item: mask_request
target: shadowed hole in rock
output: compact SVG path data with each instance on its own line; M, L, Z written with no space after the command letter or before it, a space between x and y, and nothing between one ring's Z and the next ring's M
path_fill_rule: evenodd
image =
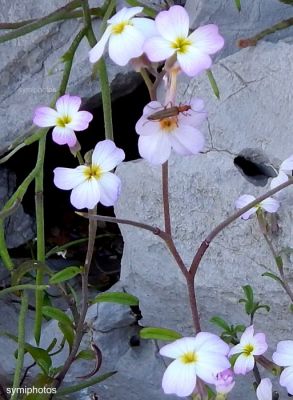
M234 164L238 169L245 179L251 183L256 186L265 186L267 183L269 178L275 177L277 176L277 172L273 165L270 162L269 158L260 150L252 148L248 148L241 151L238 156L234 158Z
M70 191L64 191L55 187L53 183L53 170L57 167L66 167L73 168L78 165L77 161L68 150L67 146L60 146L52 141L51 132L48 132L44 173L44 198L46 242L46 251L69 242L87 237L87 229L88 225L86 220L75 214L75 210L70 201ZM123 242L118 225L103 222L98 224L97 236L89 283L99 290L105 290L112 286L120 277L120 264L123 248ZM148 92L141 83L135 90L113 102L113 118L114 136L116 145L125 151L127 161L139 158L137 147L138 136L135 131L135 124L142 114L143 108L149 101ZM6 163L6 167L15 172L18 186L34 167L37 155L37 143L20 150ZM91 111L95 116L87 131L76 133L81 146L83 155L89 150L94 148L97 142L104 139L103 109L100 107ZM85 240L84 242L67 249L66 259L53 253L47 261L53 269L59 270L68 265L83 265L87 244ZM21 261L31 257L36 257L36 244L33 240L26 244L11 250L11 256ZM23 203L25 211L34 217L34 186L32 182L24 198ZM97 213L103 215L114 216L113 207L105 207L99 204Z

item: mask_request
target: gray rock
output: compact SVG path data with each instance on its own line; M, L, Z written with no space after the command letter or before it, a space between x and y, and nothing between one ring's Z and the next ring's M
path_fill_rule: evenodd
M292 6L284 4L276 0L241 0L242 11L238 12L233 0L213 0L209 1L203 0L186 0L186 8L190 16L191 24L192 28L209 23L214 23L218 25L221 33L225 39L225 46L220 55L221 58L237 51L236 41L241 38L248 38L253 36L263 30L279 22L292 16ZM268 40L277 41L282 38L288 37L292 37L293 27L279 31L277 33L267 36Z
M248 182L233 164L234 157L246 148L261 149L276 167L293 152L291 128L293 121L288 105L292 90L292 83L289 79L292 45L281 42L277 44L263 43L255 48L245 49L219 62L212 70L220 87L221 101L214 98L205 75L194 81L182 81L179 87L179 101L188 101L193 94L205 100L209 116L208 121L202 129L207 141L205 152L197 156L184 158L174 155L170 158L170 201L174 240L184 261L189 266L197 248L211 230L233 212L235 200L242 194L249 193L257 195L269 188L260 188ZM246 221L238 220L222 232L212 243L201 263L196 280L196 288L203 330L219 332L208 320L216 314L233 324L242 323L249 325L249 320L238 300L244 295L241 286L249 284L253 287L257 299L271 306L270 314L263 311L257 314L255 322L256 330L266 332L271 354L279 340L292 338L293 323L288 317L289 298L275 281L261 275L268 271L277 273L274 262L262 237L256 219ZM127 291L139 297L143 317L142 324L148 326L161 326L174 329L187 336L193 332L184 279L161 240L149 232L125 225L120 225L125 244L122 262L121 283ZM122 164L117 170L122 182L122 195L115 209L117 217L136 220L162 227L161 178L161 167L155 167L141 160ZM277 250L293 246L292 223L293 209L284 204L278 213L280 233L272 239ZM244 399L255 399L253 391L249 396L240 386L233 394L233 399ZM293 284L292 261L284 255L285 271L291 285ZM288 189L288 196L292 198L292 189Z
M34 227L34 223L32 219L29 215L24 212L22 205L20 205L12 215L5 220L5 225L6 241L8 248L12 248L17 247L26 242L34 237L35 232ZM0 210L13 193L15 189L16 185L16 179L15 174L4 168L0 168Z

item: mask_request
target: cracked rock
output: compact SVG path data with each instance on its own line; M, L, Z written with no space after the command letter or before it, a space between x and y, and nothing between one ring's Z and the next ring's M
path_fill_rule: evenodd
M202 129L206 139L206 151L198 156L186 157L172 156L169 163L171 216L175 242L186 265L190 265L196 250L208 233L234 211L234 202L240 195L248 193L257 196L269 189L269 182L265 188L256 187L245 179L234 165L234 159L244 148L260 148L276 167L293 152L292 141L293 118L289 104L292 96L293 84L289 78L292 66L287 62L292 56L293 45L279 41L279 44L263 43L254 48L245 49L223 60L212 69L220 88L221 99L217 100L213 94L205 74L193 81L182 80L179 86L179 101L186 103L193 94L204 99L210 117ZM249 320L238 300L244 295L241 287L248 284L253 287L256 299L270 306L271 312L260 311L255 318L255 330L266 332L270 356L279 340L292 338L293 321L288 318L289 299L276 281L261 275L265 272L277 273L275 265L255 219L244 221L239 219L222 232L211 244L200 265L196 281L196 289L203 330L220 333L209 321L215 314L234 324L244 323L249 326ZM193 334L185 281L161 240L149 232L125 225L120 225L124 241L124 252L122 262L121 283L127 292L138 296L143 317L143 326L161 326L176 330L185 335ZM161 169L142 160L121 164L116 170L122 181L123 189L115 211L117 217L141 221L159 227L163 226L161 191ZM273 243L278 250L293 248L293 208L284 203L278 214L279 234L272 237ZM233 393L234 400L254 400L256 395L240 385ZM292 258L285 253L283 257L285 272L289 282L293 284ZM286 400L286 393L281 390L280 399ZM292 189L288 189L286 194L292 199Z

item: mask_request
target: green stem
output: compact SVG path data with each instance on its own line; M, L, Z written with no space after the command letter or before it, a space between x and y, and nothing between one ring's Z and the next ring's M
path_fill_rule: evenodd
M111 93L106 64L102 57L97 64L97 70L100 82L102 99L104 120L105 134L106 139L112 140L114 139L113 132L112 116L111 97ZM84 1L83 5L85 26L87 30L87 38L89 43L91 47L94 47L97 41L92 28L91 17L89 11L88 1ZM106 28L108 18L112 13L115 7L116 2L115 0L111 0L105 13L101 26L101 36Z
M73 386L66 387L59 390L58 389L57 396L63 395L62 396L70 394L92 386L100 382L109 378L115 374L117 373L117 371L113 371L113 372L106 373L97 377L95 377L91 379L80 383Z
M15 30L4 35L0 36L0 44L10 40L14 39L32 32L46 25L64 18L64 16L68 15L68 12L73 10L81 6L82 0L73 0L65 6L38 20L29 24L27 24Z
M28 296L26 292L23 292L21 301L21 305L18 323L18 343L17 358L16 365L13 382L13 389L15 389L14 393L11 398L11 400L17 400L18 396L16 389L20 387L21 376L23 365L25 350L25 323L26 315L28 308Z
M35 202L36 216L37 238L37 260L42 263L46 262L45 261L45 242L44 219L44 209L43 194L44 186L43 188L44 172L44 162L46 142L46 136L45 136L39 140L38 160L37 158L38 171L35 177ZM37 344L39 344L41 335L42 322L43 292L38 289L35 294L36 306L34 328L34 336ZM44 277L44 272L42 268L38 268L36 274L36 285L42 285Z

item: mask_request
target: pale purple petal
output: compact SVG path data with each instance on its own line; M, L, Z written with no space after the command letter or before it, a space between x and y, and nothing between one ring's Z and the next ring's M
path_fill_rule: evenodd
M110 172L105 172L101 177L98 181L98 182L100 186L100 202L105 206L112 206L116 202L118 198L120 193L121 183L120 178Z
M279 209L280 205L279 201L271 197L269 197L261 202L260 204L263 209L270 213L274 213L275 212Z
M156 112L163 110L164 108L160 102L156 101L151 101L145 106L143 110L143 114L145 117L150 115Z
M178 38L186 38L188 34L189 28L189 17L187 12L184 7L180 6L173 6L167 11L163 11L158 14L155 20L156 26L158 31L162 37L170 41L174 41Z
M152 19L144 18L133 18L132 21L133 26L141 32L145 40L151 37L158 35L158 34L155 23Z
M258 400L272 400L272 383L269 378L266 378L262 379L256 390L256 393Z
M280 341L277 345L277 349L275 353L273 353L273 357L272 355L273 360L277 365L282 366L293 366L293 341L291 340L287 340L283 341Z
M138 135L148 136L152 135L161 131L160 123L157 121L151 121L146 118L144 117L146 116L142 116L137 122L135 126L135 129Z
M196 335L196 348L201 351L201 350L205 350L210 352L219 353L217 354L227 355L229 351L229 347L227 343L226 343L220 338L216 335L208 332L201 332Z
M229 352L229 357L235 354L237 354L242 353L243 349L242 343L241 345L240 343L232 347L230 351Z
M209 54L213 54L220 50L224 45L224 41L223 37L219 33L217 25L210 24L208 25L202 26L195 30L189 37L190 40L192 40L194 46L199 50L204 53Z
M168 366L165 372L163 377L162 384L163 389L166 394L175 394L180 397L184 397L188 396L192 393L195 388L196 384L196 376L193 362L189 364L184 364L176 359Z
M280 171L277 177L273 178L271 181L270 188L273 189L282 184L288 181L288 177L286 173L282 171ZM278 194L282 191L278 192L274 195L280 195Z
M204 145L204 138L201 132L195 128L187 125L183 125L185 126L180 126L175 130L171 133L169 137L171 145L175 152L181 155L191 155L198 154L203 149Z
M89 61L92 63L94 63L98 61L102 56L104 52L106 44L107 44L108 40L111 35L112 27L110 26L108 26L103 34L101 38L97 43L89 52Z
M75 208L80 209L85 208L92 209L96 206L100 199L100 190L97 179L91 178L82 183L73 189L71 193L70 200L72 204Z
M125 66L129 61L131 59L142 55L143 51L144 38L142 33L137 29L132 26L127 25L121 34L111 35L109 42L109 55L112 60L117 64L121 66Z
M73 130L69 128L56 126L53 130L52 133L52 137L53 141L60 145L68 144L69 147L73 147L76 144L77 140L76 136Z
M60 189L66 190L70 190L84 182L86 180L85 175L84 173L87 168L86 166L80 166L74 169L59 167L55 168L53 172L54 172L54 185Z
M252 340L254 336L254 326L252 325L248 327L244 331L241 336L240 343L243 347L244 346L251 343ZM243 195L248 197L250 196L248 195ZM251 199L249 202L252 201Z
M281 373L280 378L280 384L281 386L286 387L288 393L292 395L293 395L293 366L292 366L285 368L283 372Z
M204 109L204 103L202 99L197 98L193 98L190 103L191 109L186 112L178 114L178 123L192 126L197 127L201 125L203 121L205 121L207 117L207 113Z
M77 96L71 96L67 94L62 96L56 101L56 108L58 112L59 115L64 116L68 116L72 117L75 113L77 113L80 107L81 103L81 98Z
M171 153L171 146L170 141L167 133L161 132L163 133L157 133L153 135L149 136L140 136L138 142L139 154L148 161L153 164L157 165L162 164L167 161Z
M236 209L240 209L246 206L250 203L255 200L255 197L251 195L246 195L246 194L241 196L236 200L235 205ZM252 208L243 214L242 214L241 218L245 220L249 219L251 215L253 215L257 210L257 208L256 207L252 207Z
M33 122L36 125L40 127L48 127L55 126L57 122L58 114L54 109L47 107L38 107L35 111Z
M135 16L143 11L143 7L123 7L122 9L118 11L115 15L108 20L108 23L112 25L118 24L121 22L123 22L129 20Z
M175 53L175 49L170 47L170 42L158 36L156 36L149 39L144 43L143 50L146 54L150 61L157 62L165 60L170 57Z
M251 343L252 345L253 343L254 347L253 354L256 355L260 355L266 352L268 346L266 342L266 338L264 333L259 333L255 334Z
M253 369L255 361L253 356L252 355L248 356L246 355L240 354L236 361L234 365L234 370L235 374L240 374L244 375L248 372L249 372Z
M183 354L196 351L197 345L197 339L193 337L185 337L177 340L164 346L160 349L160 354L167 357L172 358L177 358L183 355Z
M89 124L92 120L93 119L93 115L89 112L85 111L80 111L72 115L72 119L71 122L66 125L69 128L76 131L80 131L84 130L88 128Z
M214 383L215 375L225 370L231 366L229 360L223 355L206 351L198 351L197 354L198 359L195 365L196 371L197 376L201 378L205 382L212 384Z
M293 155L290 156L290 157L283 161L280 167L280 171L284 171L289 173L292 172L293 168Z
M181 68L187 75L191 77L195 76L199 74L203 71L207 69L212 65L212 61L209 55L206 54L196 48L192 46L188 46L186 53L177 53L177 59L179 64Z
M101 141L96 145L92 155L92 164L96 164L101 168L104 173L110 171L114 168L121 162L125 159L125 154L123 150L119 148L117 148L114 142L110 140Z

